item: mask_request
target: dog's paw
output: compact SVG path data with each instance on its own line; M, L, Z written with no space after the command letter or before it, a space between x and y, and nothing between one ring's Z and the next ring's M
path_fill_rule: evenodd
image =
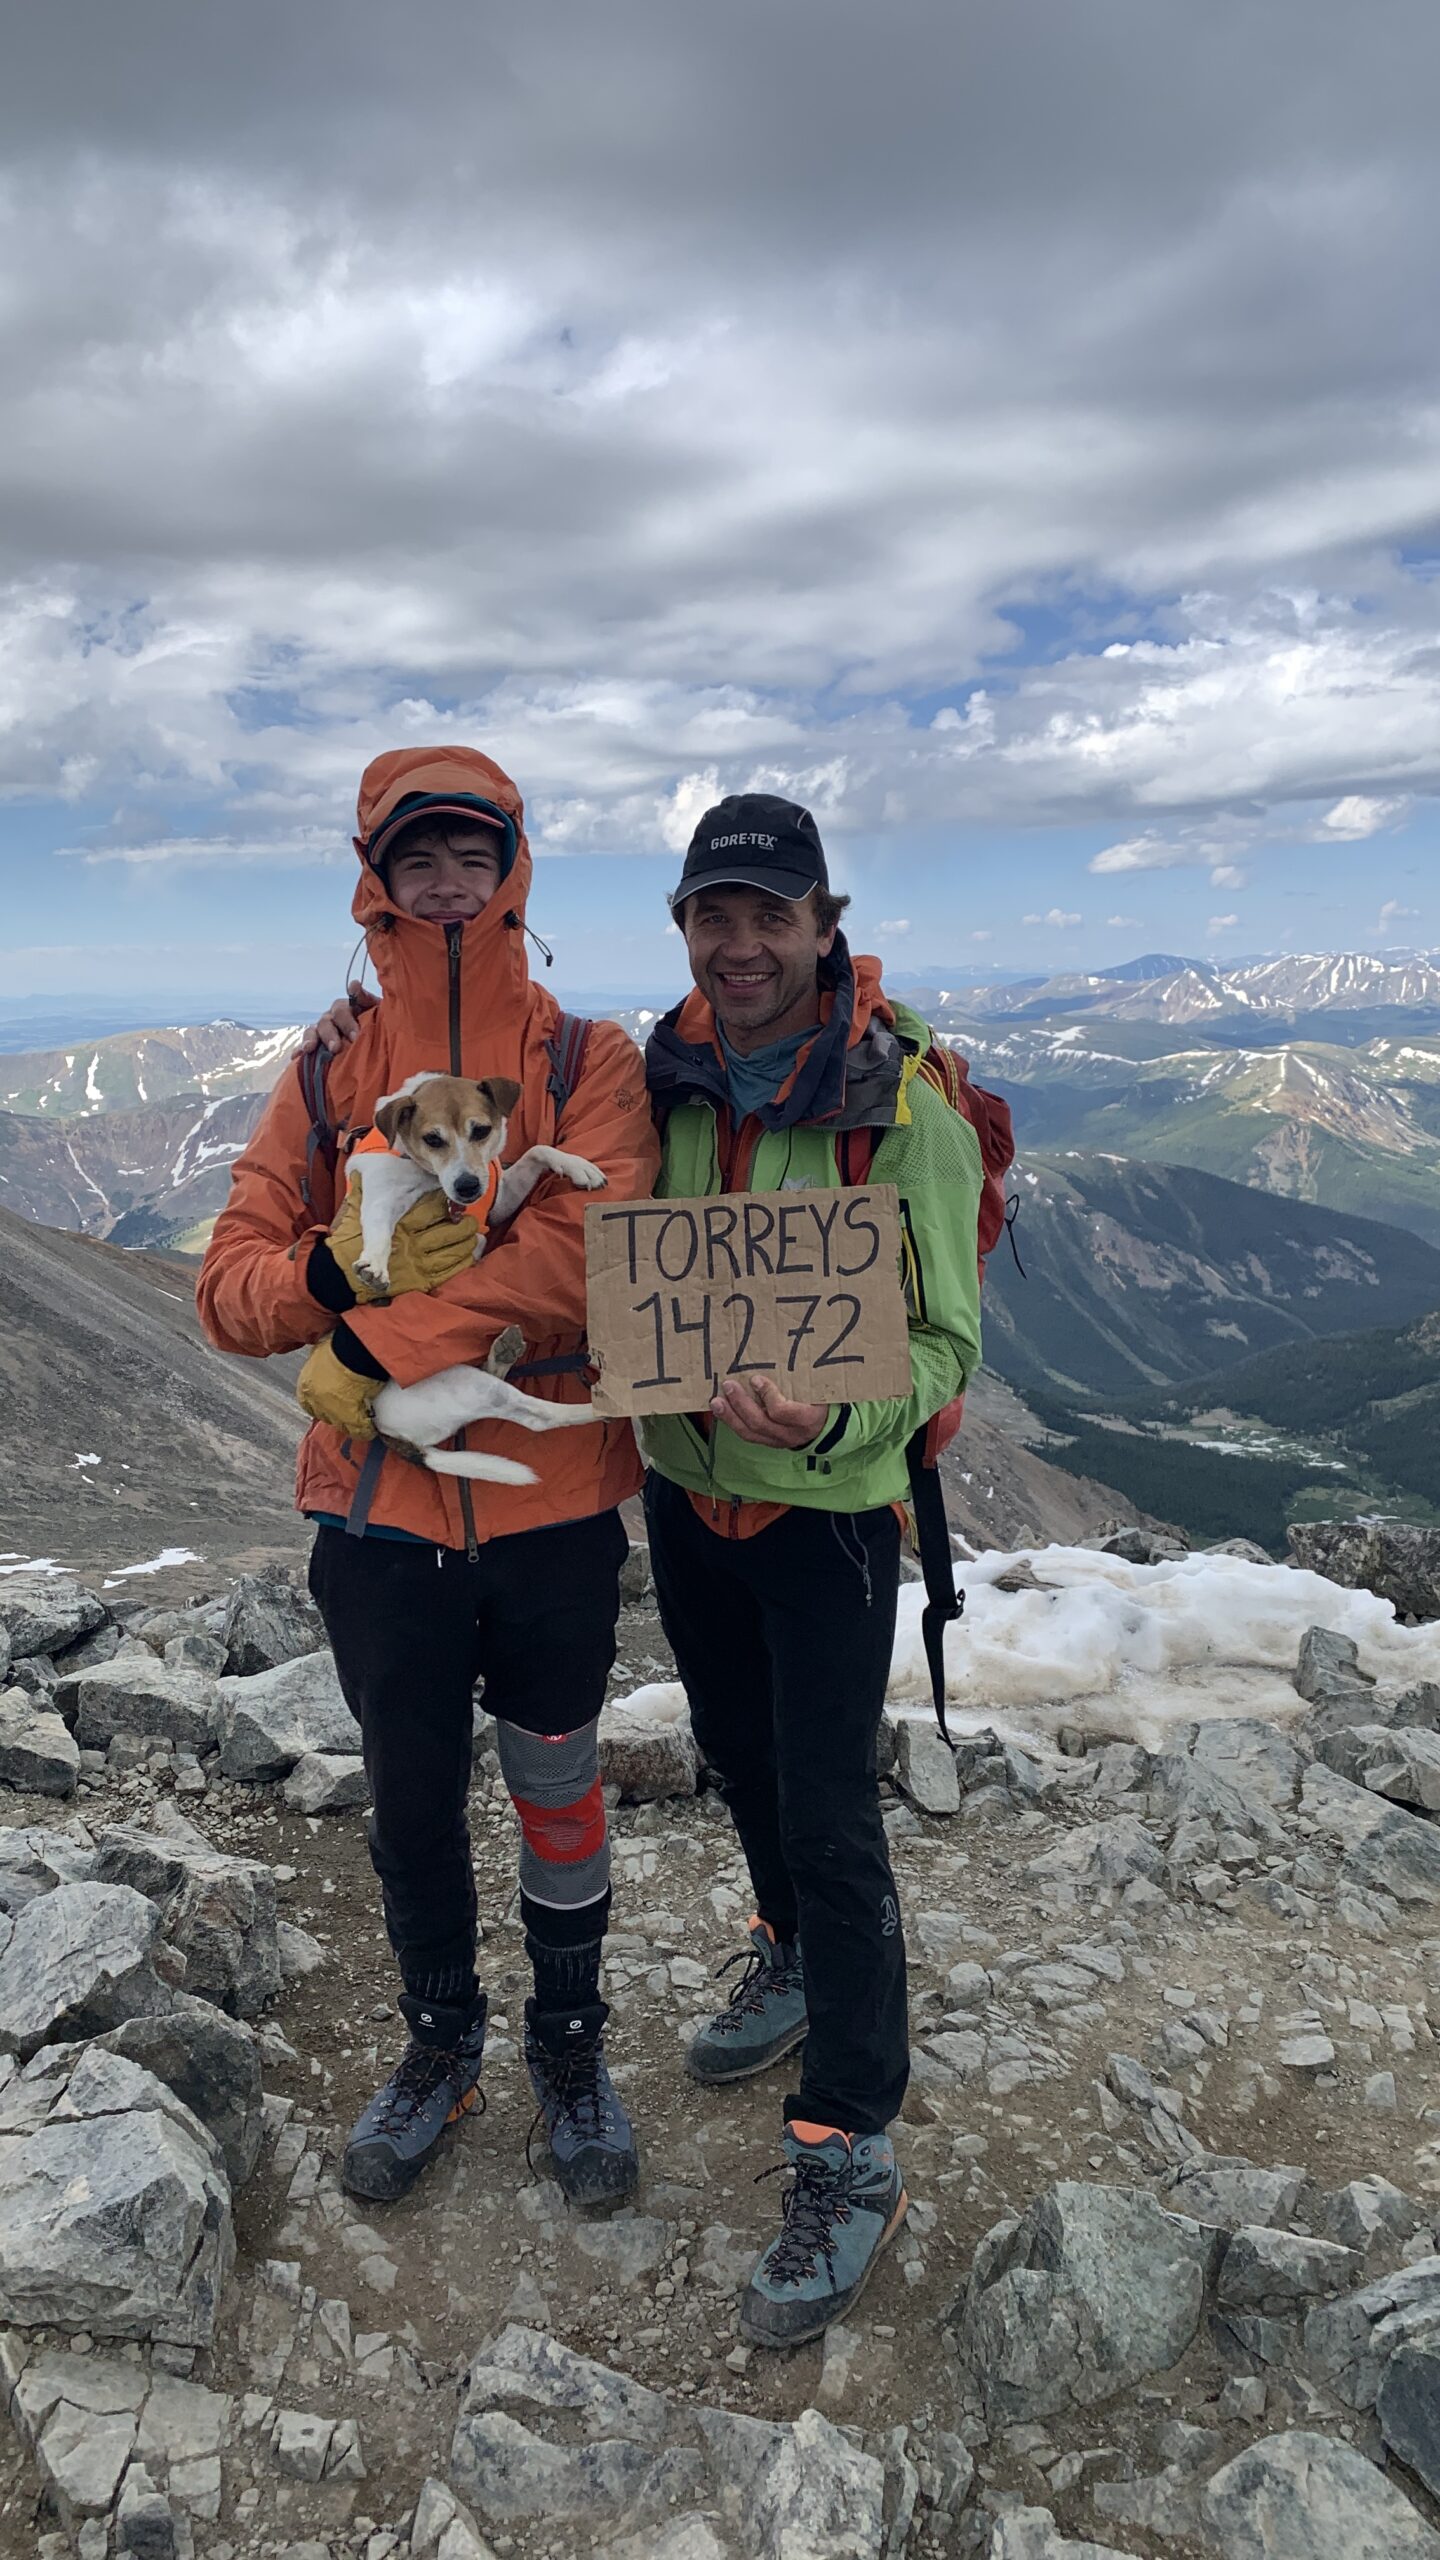
M502 1377L520 1359L525 1347L524 1337L519 1327L512 1323L497 1337L485 1365L491 1375Z
M607 1186L607 1176L601 1168L586 1159L572 1158L567 1165L567 1178L577 1187L583 1190L594 1190Z
M388 1260L383 1266L373 1265L362 1257L358 1259L354 1267L356 1277L365 1285L382 1293L388 1293L390 1286Z

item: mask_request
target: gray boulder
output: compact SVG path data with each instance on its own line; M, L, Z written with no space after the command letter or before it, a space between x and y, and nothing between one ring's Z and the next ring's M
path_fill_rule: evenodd
M174 1994L155 1968L161 1921L152 1903L128 1887L95 1882L62 1885L30 1902L19 1912L0 1957L0 2052L29 2056L51 2041L101 2034L131 2017L168 2010Z
M1062 2534L1049 2510L1025 2507L996 2520L985 2550L985 2560L1131 2560L1112 2545L1102 2545L1089 2540L1073 2540Z
M908 1717L897 1721L895 1775L900 1788L920 1810L941 1816L957 1814L960 1803L960 1784L955 1758L933 1721Z
M264 2132L262 2076L258 2048L249 2029L208 2002L178 1993L170 2014L132 2018L100 2040L102 2046L144 2069L171 2091L209 2132L219 2146L232 2191L244 2185L258 2164Z
M58 1650L53 1658L53 1667L58 1678L78 1671L91 1668L111 1659L132 1641L113 1620L107 1620L86 1636Z
M1350 2182L1321 2201L1320 2214L1325 2236L1349 2248L1364 2251L1379 2242L1402 2244L1427 2227L1431 2216L1417 2202L1378 2174Z
M1294 2213L1306 2183L1304 2170L1289 2166L1261 2167L1241 2157L1206 2156L1179 2165L1164 2183L1167 2203L1175 2210L1202 2224L1229 2232L1244 2226L1284 2226Z
M1278 1728L1255 1719L1218 1717L1187 1729L1187 1748L1197 1768L1222 1781L1253 1803L1258 1799L1273 1811L1287 1809L1296 1803L1305 1764L1304 1756Z
M690 2560L734 2547L750 2560L880 2560L884 2537L884 2466L852 2445L815 2410L806 2410L792 2426L778 2426L715 2408L685 2406L522 2326L511 2325L472 2364L452 2445L451 2485L486 2523L508 2533L532 2520L574 2519L602 2529L608 2549L624 2528L649 2527L652 2534L620 2548ZM434 2547L448 2560L443 2538Z
M970 2280L956 2313L956 2344L966 2400L992 2429L1039 2419L1099 2402L1151 2374L1168 2370L1182 2355L1199 2327L1214 2239L1197 2222L1167 2213L1143 2190L1062 2182L1035 2199L1018 2222L1000 2225L978 2244Z
M323 1621L308 1594L287 1568L275 1563L241 1577L232 1594L224 1618L221 1639L225 1647L227 1673L243 1677L263 1673L319 1651L326 1643Z
M93 1881L95 1855L87 1836L78 1840L69 1833L27 1826L0 1829L0 1914L15 1914L29 1903L54 1890L59 1883Z
M1326 2241L1259 2226L1238 2229L1229 2240L1215 2283L1215 2312L1239 2343L1263 2363L1284 2364L1291 2362L1297 2343L1296 2325L1316 2302L1328 2300L1343 2292L1363 2270L1363 2259L1348 2248Z
M1385 2445L1422 2481L1432 2495L1440 2499L1440 2336L1427 2343L1400 2344L1388 2362L1376 2398L1376 2411Z
M1311 1626L1302 1637L1293 1683L1301 1697L1315 1704L1337 1691L1346 1692L1374 1687L1373 1677L1360 1669L1358 1647L1353 1639L1321 1626Z
M267 1865L222 1854L178 1816L171 1814L166 1831L119 1826L99 1833L96 1872L99 1883L129 1887L158 1905L164 1937L186 1957L186 1988L243 2017L258 2013L281 1987L275 1878Z
M55 1695L58 1712L73 1720L81 1748L105 1749L116 1734L161 1738L199 1753L214 1745L219 1701L216 1682L193 1671L166 1664L140 1653L121 1653L109 1661L61 1679Z
M1137 1817L1122 1813L1100 1823L1082 1825L1067 1834L1057 1845L1029 1862L1024 1873L1039 1881L1074 1887L1123 1887L1138 1878L1157 1883L1165 1873L1165 1861L1159 1849Z
M12 1662L31 1655L52 1654L84 1637L105 1623L111 1614L97 1594L63 1577L17 1574L0 1580L0 1631L8 1638Z
M1214 2474L1201 2492L1201 2513L1210 2539L1223 2560L1440 2560L1440 2537L1375 2466L1345 2442L1301 2430L1262 2439Z
M1315 2308L1306 2319L1303 2339L1305 2368L1313 2378L1351 2407L1363 2411L1374 2407L1389 2357L1403 2344L1440 2344L1440 2257L1431 2257L1399 2269L1336 2302Z
M307 1753L354 1754L359 1731L344 1700L332 1656L327 1652L313 1652L252 1676L224 1678L219 1684L220 1771L227 1777L255 1782L282 1780Z
M699 1782L699 1759L687 1714L670 1717L635 1709L622 1700L604 1709L600 1717L598 1739L601 1777L607 1785L617 1785L623 1799L644 1802L694 1796Z
M297 1762L283 1785L284 1802L292 1809L306 1815L344 1812L367 1805L370 1796L362 1757L358 1754L333 1754L307 1753Z
M1440 1529L1347 1522L1293 1524L1286 1532L1294 1562L1348 1589L1366 1589L1391 1602L1399 1617L1424 1621L1440 1617Z
M1190 1551L1190 1541L1183 1531L1153 1529L1131 1524L1081 1543L1134 1564L1150 1565L1183 1559Z
M207 2346L234 2249L228 2188L219 2151L207 2132L159 2081L120 2056L90 2048L42 2073L35 2063L7 2094L0 2118L0 2321L192 2346Z
M64 1797L74 1793L79 1773L79 1748L60 1716L37 1707L25 1693L10 1689L0 1695L0 1783L28 1792Z
M217 1678L227 1670L227 1658L223 1641L201 1630L190 1630L170 1638L163 1648L162 1658L174 1667L190 1669L208 1678Z
M1440 1735L1421 1728L1366 1724L1329 1738L1319 1746L1319 1757L1345 1777L1392 1801L1427 1812L1440 1811Z
M1231 1556L1241 1560L1267 1566L1274 1566L1276 1560L1267 1550L1256 1542L1242 1537L1234 1537L1211 1543L1203 1552L1213 1555Z
M1317 1762L1305 1772L1300 1811L1323 1835L1342 1846L1346 1871L1357 1884L1389 1894L1400 1903L1427 1906L1440 1899L1440 1825L1398 1807Z

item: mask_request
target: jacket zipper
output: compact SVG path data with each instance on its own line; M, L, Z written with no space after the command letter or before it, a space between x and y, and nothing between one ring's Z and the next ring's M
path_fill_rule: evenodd
M462 1074L461 1031L461 953L462 923L445 926L448 964L448 1009L450 1072L455 1076ZM473 1564L480 1560L470 1485L463 1477L456 1481L463 1527L465 1532L467 1560ZM462 1449L468 1444L463 1430L455 1436Z

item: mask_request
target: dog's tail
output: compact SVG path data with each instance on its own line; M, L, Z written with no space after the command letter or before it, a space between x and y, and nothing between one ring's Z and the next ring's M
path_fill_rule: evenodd
M432 1471L450 1476L514 1485L532 1484L538 1481L534 1471L522 1464L506 1459L463 1450L438 1449L425 1452L424 1464Z

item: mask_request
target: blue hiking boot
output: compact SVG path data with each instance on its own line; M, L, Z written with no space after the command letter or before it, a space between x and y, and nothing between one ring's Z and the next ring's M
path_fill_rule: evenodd
M785 2127L784 2147L793 2182L783 2200L782 2232L759 2259L741 2302L738 2329L747 2343L786 2349L813 2339L850 2311L907 2212L908 2202L889 2136L852 2137L834 2128L794 2121Z
M608 2008L598 2001L572 2012L544 2013L531 1998L525 2005L524 2056L538 2108L531 2135L543 2125L558 2182L568 2203L579 2208L613 2209L634 2194L639 2178L638 2150L630 2120L610 2077L602 2043Z
M406 2194L437 2150L447 2127L485 2100L479 2089L487 2010L483 1993L474 2007L448 2009L403 1995L398 2006L414 2032L400 2064L355 2122L345 2149L341 2171L342 2185L353 2195L371 2202L390 2202Z
M697 2032L687 2052L686 2067L692 2077L706 2085L718 2085L757 2075L795 2050L806 2038L808 2027L801 1956L798 1941L779 1941L768 1924L757 1916L749 1924L750 1948L727 1960L719 1975L742 1963L746 1968L725 2009Z

